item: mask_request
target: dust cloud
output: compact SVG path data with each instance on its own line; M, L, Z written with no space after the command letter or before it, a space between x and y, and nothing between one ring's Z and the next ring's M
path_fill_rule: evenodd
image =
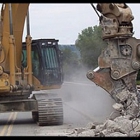
M59 89L60 94L64 103L64 118L66 123L81 124L87 124L88 122L101 123L105 121L110 115L114 110L112 106L115 102L107 92L103 89L96 85L86 77L87 69L84 69L79 71L78 74L72 76L71 79L72 80L64 80L64 82L61 89Z

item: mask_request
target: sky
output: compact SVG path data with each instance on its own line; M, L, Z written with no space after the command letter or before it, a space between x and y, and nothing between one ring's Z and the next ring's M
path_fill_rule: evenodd
M83 30L89 27L92 27L96 25L99 25L99 21L98 17L96 13L90 4L91 3L54 3L30 3L29 7L30 19L30 32L32 39L47 38L54 38L59 40L59 44L75 44L76 39L78 38L78 34ZM140 14L139 16L140 10L140 3L127 3L127 5L131 8L134 18L133 22L132 20L133 25L134 37L139 38L140 38ZM23 37L23 41L25 41L26 31L26 25L25 25ZM96 7L96 3L92 3L95 5Z

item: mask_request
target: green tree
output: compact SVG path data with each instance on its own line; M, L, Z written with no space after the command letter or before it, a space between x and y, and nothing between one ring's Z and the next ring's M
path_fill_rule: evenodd
M107 45L105 41L103 41L101 35L102 37L102 31L101 27L96 25L97 26L91 27L89 27L81 31L83 32L79 33L78 38L75 42L76 47L78 48L81 54L81 61L83 62L84 66L85 66L91 69L96 68L98 65L98 58L101 53L102 49L104 49Z

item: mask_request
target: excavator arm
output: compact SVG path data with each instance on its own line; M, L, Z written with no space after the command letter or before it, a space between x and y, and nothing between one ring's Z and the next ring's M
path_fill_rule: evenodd
M0 65L3 69L4 76L5 74L7 78L6 80L8 84L5 87L4 86L2 91L0 89L0 92L6 92L9 90L8 92L12 90L14 90L18 88L16 85L16 81L22 81L21 78L22 73L21 72L21 63L22 45L22 38L25 20L25 19L27 15L29 3L25 4L20 3L8 4L3 3L2 5L1 12L1 19L0 24L1 22L0 43L0 54L1 52L0 59ZM10 89L9 87L10 84Z
M9 42L5 40L9 40L9 36L12 35L14 36L15 44L14 44L16 48L16 60L20 60L21 59L22 45L22 38L24 26L26 16L28 11L29 3L24 4L20 3L11 4L11 12L12 16L10 19L9 15L10 11L9 8L9 4L5 4L3 3L1 11L1 44L4 48L5 54L5 62L4 60L3 65L6 71L9 71L9 59L8 55L9 49ZM21 67L21 63L22 62L18 61L16 62L18 67ZM9 20L12 18L12 19L10 22Z
M102 29L102 36L103 40L107 42L107 47L103 50L98 58L98 66L95 70L88 71L87 76L87 78L108 92L115 101L124 105L124 109L129 104L135 101L137 104L131 113L137 115L138 111L136 113L136 109L139 110L138 106L139 102L139 92L137 88L136 81L138 72L140 68L140 39L136 39L136 38L131 36L133 36L133 26L132 21L134 18L130 9L129 6L124 3L98 3L96 9L102 14L99 18L100 22L100 25ZM131 98L135 95L135 100ZM129 108L133 108L131 107L129 106Z

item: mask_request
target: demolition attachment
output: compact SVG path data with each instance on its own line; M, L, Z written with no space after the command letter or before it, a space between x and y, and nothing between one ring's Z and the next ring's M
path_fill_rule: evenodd
M132 14L131 9L124 3L98 3L97 5L97 9L101 14L100 18L99 19L100 21L100 25L102 29L102 36L103 40L107 42L107 47L103 50L101 54L98 58L98 66L99 67L94 70L87 73L87 78L94 82L94 83L102 88L108 92L116 102L121 103L126 106L128 106L128 100L130 104L133 100L133 99L135 95L135 102L138 103L139 95L139 91L138 93L136 82L138 71L140 68L140 39L136 39L136 38L131 36L133 36L133 28L132 21L134 18ZM137 104L135 107L135 111L131 111L134 115L138 114L136 112L136 108L138 108Z

